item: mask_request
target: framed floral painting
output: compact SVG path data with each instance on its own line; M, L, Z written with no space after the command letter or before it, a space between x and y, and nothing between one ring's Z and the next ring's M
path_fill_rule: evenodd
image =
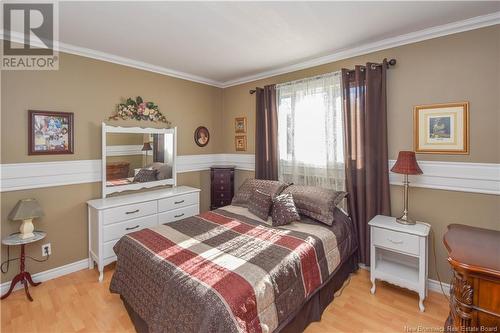
M235 150L238 151L246 151L247 149L247 143L246 136L244 135L238 135L236 136L235 137Z
M236 117L235 120L235 133L246 133L247 129L246 130L247 125L247 121L246 117Z
M73 154L74 148L73 113L63 112L56 112L28 110L28 154L31 155L69 154Z
M416 153L453 154L469 154L469 102L461 102L459 103L453 103L426 105L422 105L414 107L414 146Z

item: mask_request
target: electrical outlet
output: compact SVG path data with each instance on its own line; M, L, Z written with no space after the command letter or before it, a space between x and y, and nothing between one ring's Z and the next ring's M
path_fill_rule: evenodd
M51 254L51 244L49 243L42 245L42 256L52 255Z

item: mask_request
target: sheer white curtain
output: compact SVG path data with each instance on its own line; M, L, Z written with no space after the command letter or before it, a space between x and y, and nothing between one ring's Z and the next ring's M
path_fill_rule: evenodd
M345 184L342 101L341 94L341 78L340 71L315 77L299 80L277 85L279 165L279 180L297 184L319 186L339 190L345 190Z

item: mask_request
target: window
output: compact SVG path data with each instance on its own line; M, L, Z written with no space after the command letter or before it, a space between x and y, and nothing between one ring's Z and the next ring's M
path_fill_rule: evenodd
M280 180L301 184L320 186L337 189L344 189L344 178L343 123L341 89L341 77L339 71L321 76L286 83L277 86L278 121L279 169Z

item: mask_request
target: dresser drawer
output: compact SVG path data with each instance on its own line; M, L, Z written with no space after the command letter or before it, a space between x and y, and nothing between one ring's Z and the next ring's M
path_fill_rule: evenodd
M232 199L231 192L229 191L215 191L217 192L213 192L213 196L212 200L230 200Z
M216 208L230 205L232 200L230 199L212 199L213 207Z
M197 206L199 203L199 193L188 193L190 194L181 195L173 197L162 199L158 201L158 208L159 212L163 212L179 208L196 204Z
M385 248L392 249L399 252L403 252L415 255L419 255L419 237L415 235L399 232L394 231L381 228L373 227L373 239L372 241L375 246L380 246Z
M150 216L129 220L120 223L116 223L111 225L104 226L103 231L103 241L105 242L121 238L125 234L143 229L143 228L152 227L156 226L158 224L157 219L157 215L150 215Z
M103 211L103 224L107 225L132 219L157 213L157 201L151 201L147 202L139 203L113 208L107 209Z
M108 258L116 255L114 251L113 250L114 245L118 242L119 239L115 239L117 240L114 240L104 243L103 248L103 259L107 259Z
M199 214L199 206L200 205L196 204L194 205L188 206L173 210L172 210L158 214L159 218L159 224L163 224L175 221L182 219Z
M229 183L217 184L212 184L212 189L215 191L226 191L231 192L232 187L230 183L228 182Z

